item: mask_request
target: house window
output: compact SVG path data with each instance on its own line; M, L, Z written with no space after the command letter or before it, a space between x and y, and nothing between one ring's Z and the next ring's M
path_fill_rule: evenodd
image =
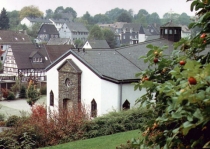
M172 30L169 30L169 34L172 34Z
M130 40L130 44L133 44L132 40L131 42Z
M123 39L125 39L125 35L123 35Z
M3 60L3 56L1 56L1 60Z
M168 30L166 28L165 30L165 34L168 34Z
M177 34L176 30L174 30L174 34Z
M132 36L130 36L130 39L132 39Z
M91 117L96 117L97 115L97 104L95 100L93 99L91 102Z
M130 103L127 99L123 104L122 106L123 110L131 109L130 108Z
M130 33L134 32L133 31L132 27L130 30Z
M54 95L51 89L50 96L50 106L54 106Z

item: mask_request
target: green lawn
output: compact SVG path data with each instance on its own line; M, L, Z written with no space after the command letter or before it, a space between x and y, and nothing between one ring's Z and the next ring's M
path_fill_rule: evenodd
M114 149L121 144L124 144L129 140L133 138L139 138L140 134L139 135L140 130L135 130L131 131L110 135L94 138L85 140L81 140L72 142L59 145L51 147L41 148L44 149Z

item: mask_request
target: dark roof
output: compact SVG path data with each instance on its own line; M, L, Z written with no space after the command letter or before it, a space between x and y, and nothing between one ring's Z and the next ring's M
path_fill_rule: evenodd
M142 28L141 24L135 23L127 23L123 25L123 28L126 28L131 29L132 28L134 32L140 32L138 31L142 30Z
M69 22L71 23L66 23L66 24L69 28L71 31L74 31L79 32L77 31L82 32L89 32L85 26L81 23L75 22Z
M62 23L60 24L65 23L70 21L67 19L56 19L50 18L49 20L55 23Z
M30 22L43 23L51 23L51 21L49 19L41 17L26 17Z
M50 62L52 63L53 62L57 59L62 55L68 51L72 48L74 48L73 45L45 45L45 48L48 54Z
M180 26L176 24L171 21L161 26L162 27L179 27L182 28Z
M11 46L14 56L18 69L45 69L50 63L49 59L46 52L45 48L41 47L42 48L38 48L33 44L13 44L15 45L11 45ZM30 58L36 54L36 53L40 54L42 57L42 63L33 63Z
M31 43L31 41L28 35L18 32L7 30L0 30L0 43L4 44L9 43Z
M48 45L65 45L70 43L70 38L50 38L50 39L47 44Z
M56 28L53 24L42 24L42 26L41 26L39 31L38 34L57 34L58 36L59 33Z
M110 49L110 47L107 42L106 40L88 40L88 42L94 50L95 48L99 49L102 48L106 48Z
M85 50L85 52L76 50L70 50L65 53L49 66L45 69L48 70L70 54L72 54L76 57L84 64L89 68L97 75L103 79L104 79L117 83L126 83L136 81L140 79L135 77L135 74L147 68L147 65L142 61L144 60L139 60L139 57L146 54L149 50L146 46L146 45L151 44L158 46L170 45L169 48L168 53L171 52L173 42L163 39L157 39L159 40L148 41L150 42L145 42L131 46L129 46L113 50L107 49L95 49Z

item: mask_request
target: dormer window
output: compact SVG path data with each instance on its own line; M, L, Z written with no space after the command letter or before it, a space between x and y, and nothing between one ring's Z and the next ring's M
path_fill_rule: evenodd
M16 38L15 36L15 40L18 40L17 36Z
M24 38L21 39L26 40Z
M133 28L131 28L130 31L131 34L133 32Z
M0 36L0 40L2 40L2 38Z
M44 29L43 32L46 32L46 29Z
M33 60L33 62L37 63L38 62L42 62L42 58L40 57L34 57Z

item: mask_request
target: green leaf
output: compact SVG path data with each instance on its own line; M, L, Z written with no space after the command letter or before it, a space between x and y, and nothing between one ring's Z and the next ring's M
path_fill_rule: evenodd
M180 128L177 128L172 131L175 135L176 134L178 133Z
M193 128L194 128L194 124L193 124L188 121L184 123L183 123L182 127L183 125L183 130L182 131L183 135L187 135L190 129Z
M196 6L198 2L196 1L194 1L191 3L190 10L193 11L195 6Z
M181 113L175 112L177 113L172 113L172 118L178 119L182 118L182 117Z
M193 116L201 120L203 120L203 116L200 110L201 109L196 109L195 114L194 112Z
M152 50L153 49L153 45L152 44L148 44L146 47Z
M143 87L148 88L152 87L153 86L153 82L151 81L145 81L142 85Z

